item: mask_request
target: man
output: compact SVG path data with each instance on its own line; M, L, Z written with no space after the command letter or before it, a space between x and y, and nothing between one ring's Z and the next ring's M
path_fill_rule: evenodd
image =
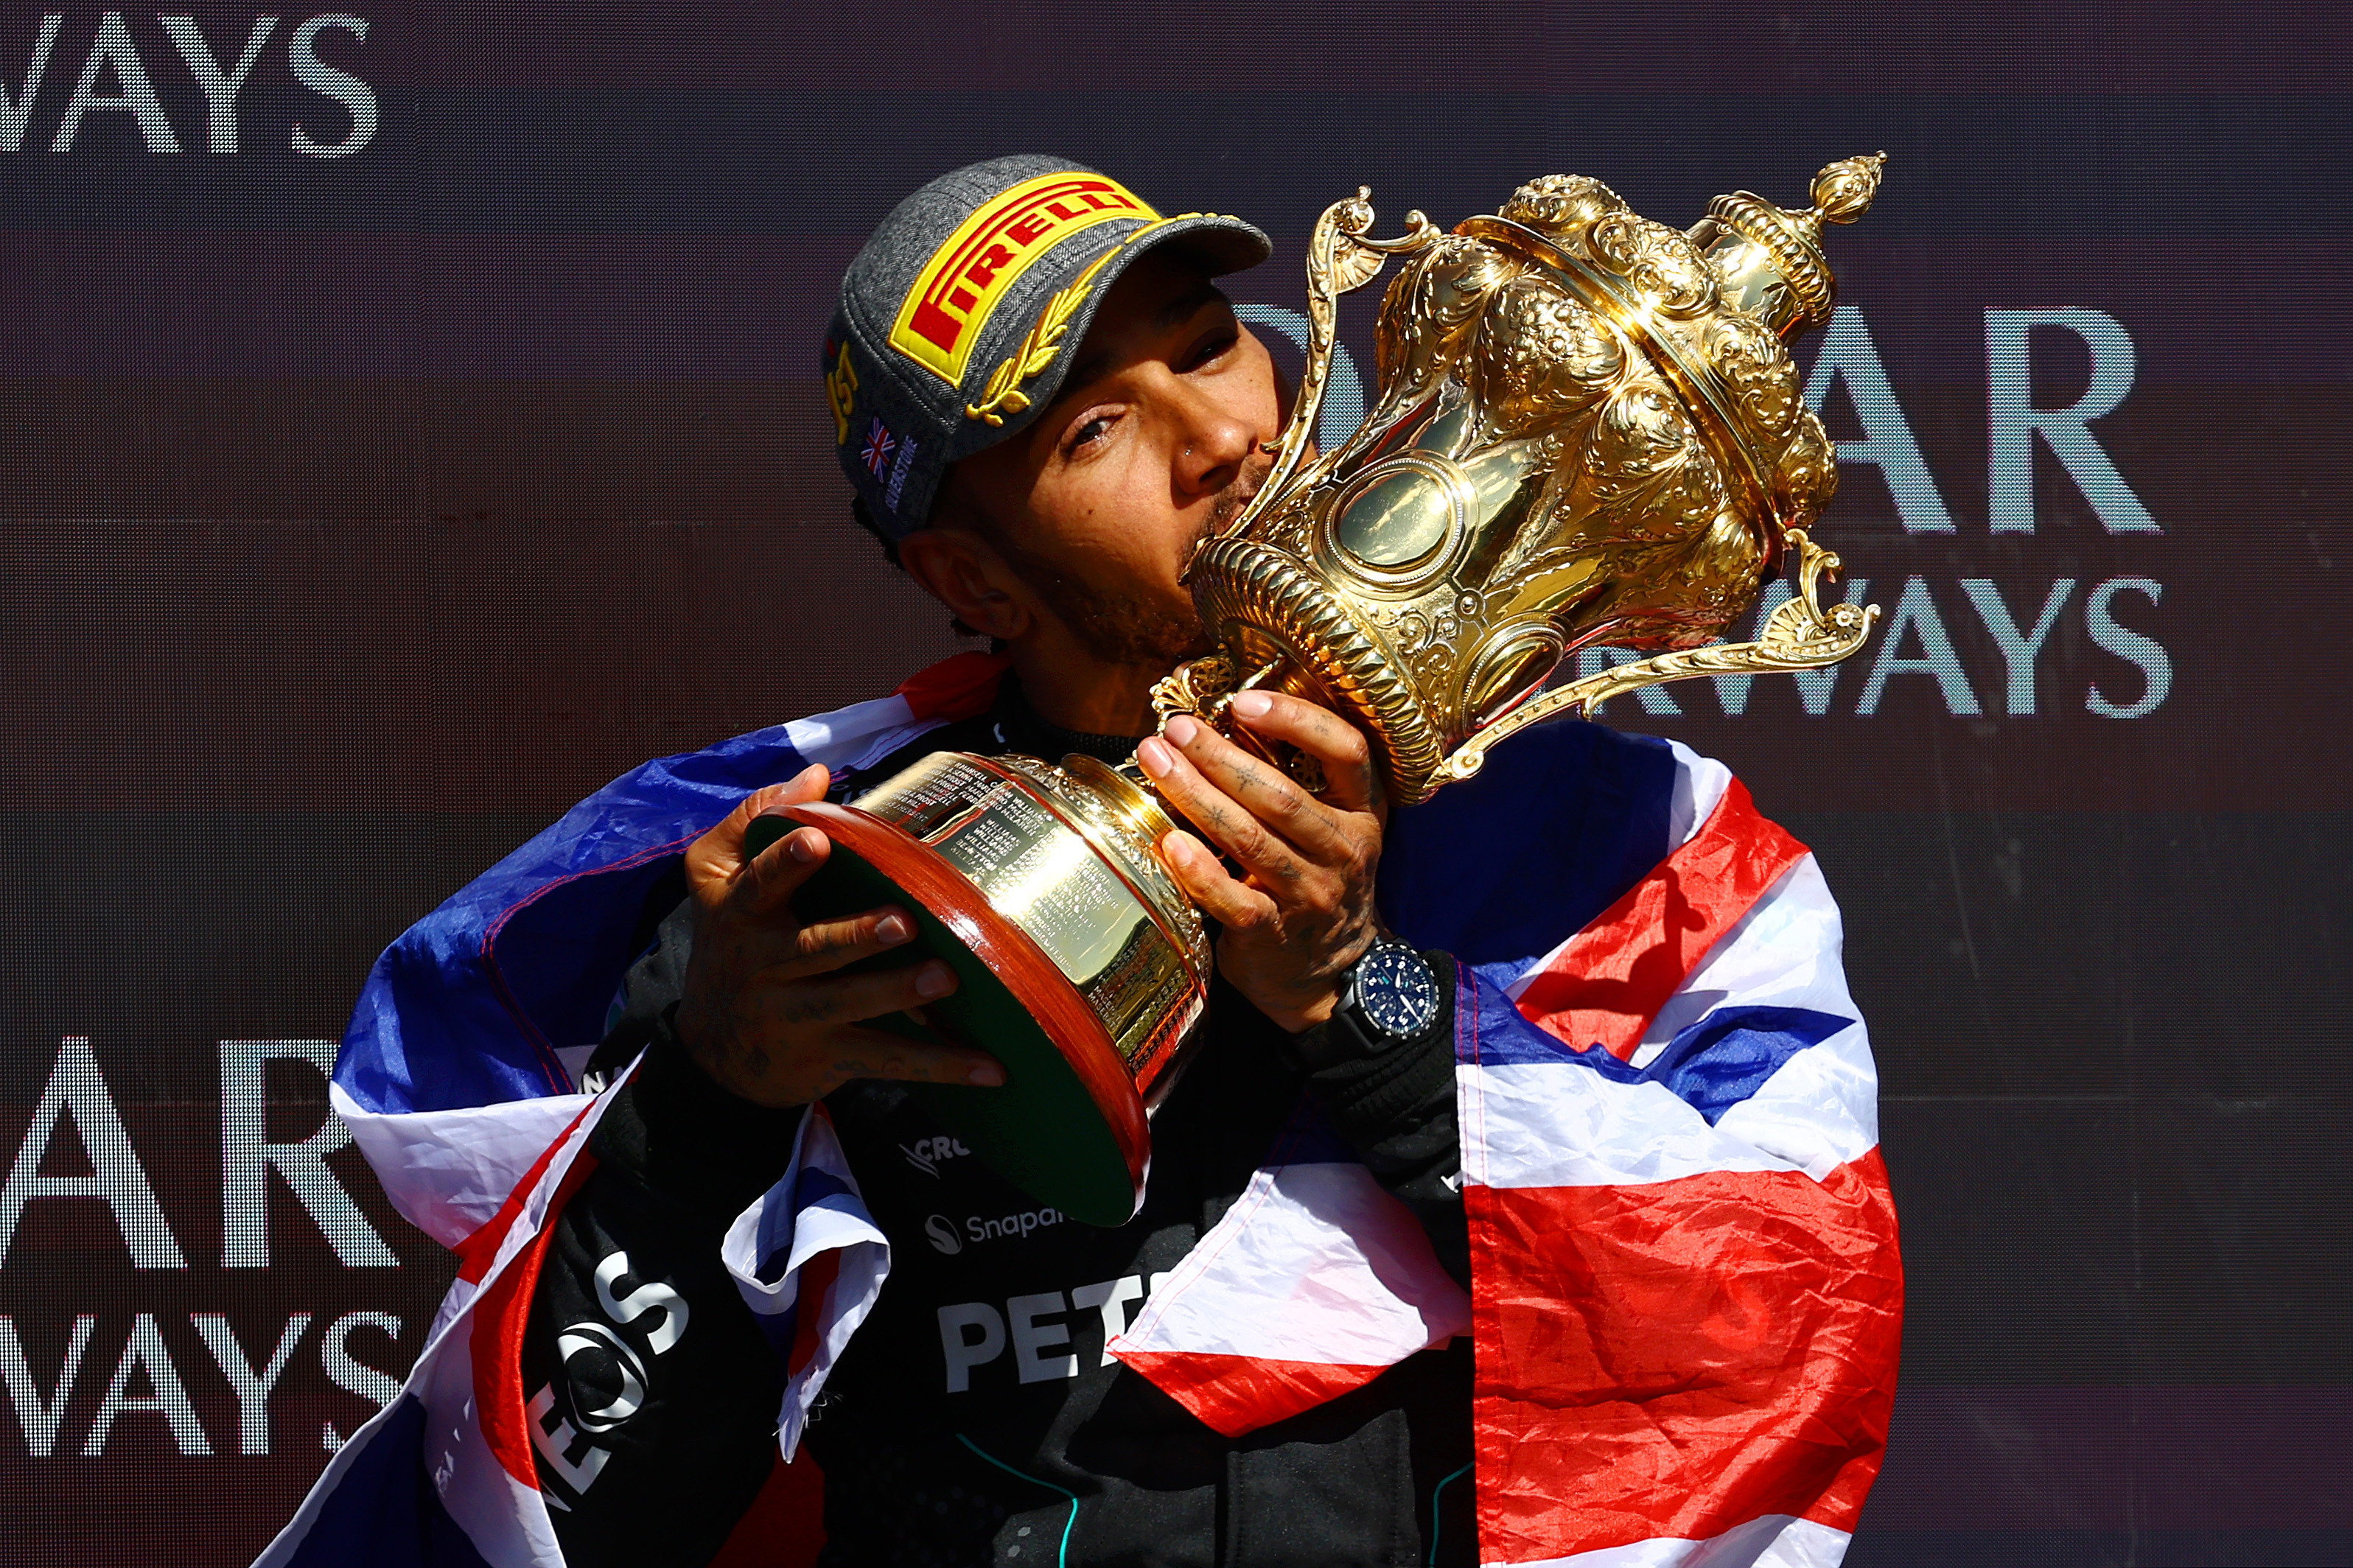
M657 1563L804 1560L822 1528L827 1563L1354 1563L1549 1560L1647 1541L1657 1563L1729 1539L1748 1562L1834 1559L1877 1464L1895 1322L1892 1231L1872 1147L1868 1051L1836 971L1836 921L1808 856L1753 814L1726 773L1681 751L1567 725L1515 741L1479 780L1388 822L1362 736L1324 709L1275 693L1237 699L1238 722L1317 759L1328 784L1313 795L1188 719L1153 737L1148 688L1204 641L1180 579L1193 549L1241 510L1264 477L1282 403L1272 365L1211 280L1266 254L1257 229L1211 214L1164 218L1115 182L1059 160L1015 157L955 171L902 203L850 267L823 363L834 432L862 520L914 580L1002 656L952 661L892 699L641 769L522 849L385 954L338 1068L338 1104L411 1217L461 1247L461 1283L406 1397L332 1470L268 1561L311 1561L331 1537L428 1560ZM895 1085L1003 1081L986 1049L919 1045L868 1025L951 989L945 965L886 962L913 928L900 908L804 925L792 895L832 849L806 826L747 859L749 825L789 803L847 795L937 749L1137 759L1193 827L1160 846L1170 870L1217 924L1218 982L1187 1070L1155 1116L1149 1190L1124 1227L1075 1225L982 1168ZM1351 984L1367 955L1421 978L1419 1010L1368 1011ZM1573 1137L1495 1139L1496 1128L1586 1102ZM402 1445L423 1444L409 1511L354 1500L399 1481Z

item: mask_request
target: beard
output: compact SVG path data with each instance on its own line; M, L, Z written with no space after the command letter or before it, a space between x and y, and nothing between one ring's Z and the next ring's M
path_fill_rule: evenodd
M1055 565L999 534L991 542L1095 658L1106 663L1166 669L1216 648L1190 599L1143 593L1132 584L1105 584ZM1188 564L1202 545L1226 529L1255 496L1271 464L1250 465L1217 497L1182 555Z

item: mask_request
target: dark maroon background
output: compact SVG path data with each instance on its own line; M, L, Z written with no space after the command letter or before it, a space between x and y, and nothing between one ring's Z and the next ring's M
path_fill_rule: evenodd
M2211 7L1252 5L436 6L364 4L320 52L376 95L374 138L336 160L291 151L293 122L332 140L345 118L290 74L286 12L238 103L240 152L207 153L204 100L151 11L126 19L183 152L150 153L126 112L92 112L70 152L48 150L101 13L68 11L20 152L0 154L0 1160L11 1160L64 1035L88 1036L189 1267L137 1271L100 1204L34 1203L0 1271L0 1299L46 1395L76 1313L98 1319L52 1457L29 1458L13 1414L0 1414L0 1554L9 1562L244 1563L370 1405L327 1382L319 1338L345 1311L391 1311L405 1324L385 1365L414 1356L449 1262L394 1216L352 1150L331 1161L403 1259L398 1269L345 1269L280 1183L269 1271L222 1268L218 1040L332 1037L381 945L580 795L644 758L877 693L956 644L848 522L812 364L835 279L870 226L915 184L975 157L1049 149L1100 164L1161 205L1250 215L1281 242L1236 297L1295 307L1299 243L1322 205L1367 183L1390 227L1413 205L1449 224L1542 172L1589 172L1678 225L1736 185L1795 203L1821 162L1883 147L1893 155L1879 205L1831 247L1957 531L1906 533L1877 468L1853 464L1821 533L1884 606L1923 578L1981 713L1954 715L1928 676L1898 675L1873 717L1852 711L1875 649L1841 673L1823 717L1768 680L1732 719L1705 683L1674 689L1672 716L1620 700L1608 716L1721 755L1818 851L1848 914L1850 974L1873 1028L1912 1287L1905 1372L1888 1466L1856 1541L1853 1563L2320 1563L2353 1561L2353 1227L2347 1221L2348 806L2344 620L2353 105L2340 79L2353 29L2320 5L2253 19ZM2091 429L2163 531L2111 535L2045 452L2031 534L1988 531L1986 310L2104 310L2136 345L2132 392ZM154 1314L216 1457L184 1458L156 1414L126 1414L99 1458L82 1445L137 1312ZM235 1403L188 1317L220 1310L258 1354L297 1310L315 1319L271 1400L271 1455L239 1456ZM1989 577L2023 616L2058 577L2078 582L2038 667L2035 714L2005 710L2001 663L1959 584ZM2171 660L2167 700L2129 721L2086 711L2089 686L2128 703L2141 675L2089 635L2084 591L2119 575L2164 584L2115 608ZM2036 334L2037 405L2072 404L2089 370L2079 343ZM273 1138L298 1137L324 1112L316 1073L273 1068ZM16 98L41 11L0 7L0 82ZM255 12L205 11L215 51L234 54ZM62 1133L44 1172L86 1169ZM1825 416L1860 434L1842 391Z

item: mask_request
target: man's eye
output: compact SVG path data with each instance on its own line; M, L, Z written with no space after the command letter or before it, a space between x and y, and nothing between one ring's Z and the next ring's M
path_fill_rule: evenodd
M1238 329L1227 329L1213 334L1198 345L1186 369L1198 369L1213 363L1221 357L1234 346L1239 337Z

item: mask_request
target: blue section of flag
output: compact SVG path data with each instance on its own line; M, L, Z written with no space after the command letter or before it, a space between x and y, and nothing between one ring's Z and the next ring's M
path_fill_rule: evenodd
M1380 862L1379 904L1395 930L1419 948L1443 949L1472 966L1504 965L1514 974L1599 915L1667 857L1676 763L1665 743L1574 721L1538 726L1498 747L1477 777L1442 788L1430 802L1392 814Z
M847 1182L831 1172L813 1164L804 1164L796 1177L790 1204L767 1204L763 1210L758 1241L760 1263L754 1275L763 1284L774 1284L786 1274L799 1215L821 1206L848 1206L849 1212L861 1213L853 1190Z
M1712 1126L1735 1106L1753 1097L1790 1058L1853 1025L1856 1020L1806 1008L1767 1005L1720 1007L1679 1033L1651 1062L1639 1069L1599 1045L1573 1047L1525 1020L1502 987L1473 974L1458 993L1458 1030L1463 1058L1485 1066L1559 1064L1588 1068L1616 1083L1657 1083L1698 1110Z
M1534 958L1516 958L1512 960L1466 966L1473 973L1497 989L1505 991L1529 971Z
M796 1212L816 1207L826 1199L851 1194L852 1190L849 1184L832 1172L813 1164L805 1166L796 1176L793 1202Z
M443 1506L422 1461L427 1412L415 1394L403 1394L384 1424L370 1433L322 1502L318 1515L287 1561L287 1568L489 1568L487 1563Z
M601 1038L606 1007L629 961L645 898L692 839L722 819L750 790L796 774L806 764L780 724L691 753L659 759L623 775L578 805L408 931L382 955L368 977L337 1063L335 1079L367 1110L396 1112L474 1107L570 1091L572 1086L554 1051ZM496 963L485 963L486 942L496 932Z

